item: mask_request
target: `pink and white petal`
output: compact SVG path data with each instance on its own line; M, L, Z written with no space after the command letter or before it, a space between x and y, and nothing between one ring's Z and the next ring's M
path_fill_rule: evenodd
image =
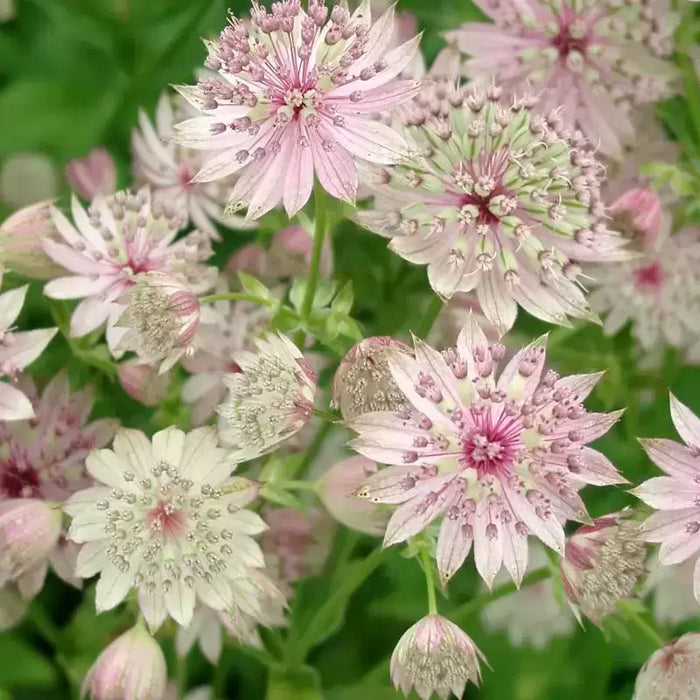
M293 147L284 178L283 202L286 213L291 219L308 202L313 186L313 178L314 174L313 157L310 143L300 121L296 121L292 127Z
M631 490L631 493L648 505L658 510L678 510L690 508L696 505L698 491L697 484L688 484L667 476L650 478L637 487Z
M689 445L700 447L700 419L688 408L683 404L672 394L670 396L670 412L673 423L682 439Z
M256 513L250 510L242 509L233 513L226 514L223 520L228 528L232 529L236 533L243 535L253 536L258 535L266 531L269 528L262 518Z
M417 80L399 80L364 93L361 102L351 102L344 97L334 100L331 95L328 99L329 103L336 105L339 113L343 115L374 115L384 111L388 111L416 96L421 90L423 83Z
M237 159L236 155L243 147L236 147L232 148L228 148L207 159L202 167L194 176L193 181L197 183L211 182L219 179L228 177L244 168L249 163L249 159Z
M161 627L167 616L162 587L157 585L153 593L149 594L139 589L138 596L139 609L143 614L148 626L149 630L153 634Z
M248 202L247 213L247 219L255 219L259 218L276 206L283 198L289 161L293 158L294 150L300 148L294 141L293 128L286 128L280 140L281 149L276 153L267 157L260 165L264 172Z
M651 439L640 439L639 441L649 457L658 467L668 474L689 483L696 483L695 479L700 473L700 459L692 449L672 440L657 438Z
M13 333L14 343L10 345L0 347L0 362L8 362L15 367L22 370L38 358L48 345L57 332L56 328L31 330Z
M80 549L78 545L74 543L66 541L57 545L52 551L49 556L49 560L52 568L58 577L73 587L80 589L82 584L80 579L76 574L77 559Z
M343 201L354 203L358 185L356 168L352 156L330 136L319 129L309 129L308 133L311 145L314 163L314 170L322 186L333 196Z
M43 248L46 254L55 262L76 275L83 276L99 275L100 276L114 274L116 269L115 265L109 261L97 261L85 254L67 245L46 238L43 242Z
M164 593L164 601L167 611L174 620L181 626L186 627L192 622L194 611L196 597L194 589L186 584L183 576L173 577L172 584Z
M483 501L478 504L473 523L474 549L474 558L477 571L490 590L495 577L502 565L503 559L503 526L494 510Z
M44 290L45 296L56 299L72 299L90 296L100 294L119 278L115 276L102 276L94 278L79 276L70 276L68 277L63 277L52 280L45 285Z
M357 492L357 497L375 503L398 504L402 503L440 487L446 480L444 476L428 479L419 479L419 467L391 466L382 469L371 475L361 486Z
M617 422L624 412L624 409L605 413L587 412L584 416L579 419L572 420L566 423L561 434L564 435L573 430L582 433L581 441L584 443L589 443L597 439L608 432L613 425Z
M124 467L124 462L115 452L110 449L98 449L91 452L88 456L85 462L86 469L91 476L99 482L113 488L118 488L123 489L127 484L123 477Z
M139 478L151 478L152 474L152 470L155 463L152 451L152 446L151 442L142 431L128 428L125 428L118 431L114 438L113 445L114 452L123 460L130 465L135 475Z
M601 372L569 375L558 379L554 387L555 390L561 388L566 389L571 392L571 398L573 401L580 402L584 401L606 372Z
M460 357L467 365L469 377L479 376L479 371L474 358L474 353L476 349L486 350L490 344L483 330L476 320L471 310L467 315L464 325L458 336L456 345Z
M77 558L75 566L75 576L82 578L90 578L102 570L107 564L109 560L106 553L106 549L108 545L106 540L86 542L80 549Z
M660 543L686 534L686 527L700 521L700 508L695 507L682 510L664 511L655 512L641 524L641 533L644 540L650 542L655 542Z
M96 591L95 606L98 613L112 609L122 602L128 593L132 586L134 574L132 568L135 562L131 562L131 566L125 571L121 571L110 561L108 561L101 574L96 587Z
M436 563L443 587L462 565L466 559L472 546L473 538L472 527L463 516L455 518L450 516L449 508L442 521L438 535L436 555Z
M417 337L413 337L415 360L423 369L424 374L428 374L434 381L444 399L440 402L441 410L450 410L459 406L465 397L460 396L460 388L454 374L447 364L442 354Z
M515 515L527 526L534 536L538 537L543 543L563 556L565 545L565 537L562 525L554 518L553 514L547 517L540 517L533 506L521 492L503 488L508 500Z
M583 447L581 453L585 466L580 472L570 474L570 478L575 482L581 482L587 484L601 486L628 483L628 480L623 477L609 459L598 451L588 447Z
M83 237L80 234L67 218L59 209L52 207L51 212L53 221L59 234L70 246L74 247L84 245Z
M71 321L70 332L72 337L81 337L93 331L101 326L109 319L112 305L96 296L88 296L81 301L75 308L71 317Z
M14 324L23 306L28 288L28 284L8 291L0 295L0 329L8 329Z
M404 541L420 532L426 527L444 510L446 505L452 499L453 495L448 482L440 491L431 493L426 496L419 496L401 505L393 514L387 524L383 545L385 547Z
M83 509L74 516L71 522L67 537L74 542L81 543L103 540L107 534L105 528L107 524L106 513L93 507L88 509Z
M0 421L10 421L27 420L33 418L35 414L31 403L27 397L19 390L5 382L0 381Z
M504 281L502 272L497 268L481 276L481 283L476 287L477 299L486 318L497 327L500 333L504 333L511 329L515 322L517 314L517 304L509 292Z
M333 123L329 123L329 128L340 144L354 156L373 163L382 164L396 164L402 161L408 150L406 142L396 131L380 122L348 116L344 116L342 125L335 126Z
M497 388L505 393L508 399L515 399L519 404L530 400L539 385L546 358L547 335L540 337L518 352L513 357L504 368L499 377ZM523 362L526 358L530 360L535 359L534 363L530 361L527 364L527 370L523 369L524 374L520 372Z
M510 522L502 524L503 558L503 563L506 569L518 588L526 572L528 561L528 536L518 533L515 527L515 521L511 520Z
M203 626L199 640L200 648L204 656L212 665L216 665L220 658L223 646L222 633L222 629L220 625L211 623Z
M662 565L674 565L685 561L696 554L700 551L700 539L697 534L693 534L683 531L662 542L659 551L659 560Z
M693 576L693 590L694 596L697 602L700 603L700 558L698 558L695 564Z
M214 576L210 583L200 577L196 577L195 588L196 595L207 605L215 610L224 610L230 608L234 602L232 588L228 580L220 576Z
M163 462L176 467L180 468L183 462L183 457L185 442L185 433L174 426L169 427L154 434L152 440L152 455L155 462Z

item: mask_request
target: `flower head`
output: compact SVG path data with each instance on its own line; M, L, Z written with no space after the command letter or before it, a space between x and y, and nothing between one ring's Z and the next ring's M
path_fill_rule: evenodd
M161 700L166 692L167 673L165 657L160 647L143 626L138 624L115 640L103 651L90 669L84 680L81 694L82 698L88 695L94 700Z
M358 190L355 158L377 163L398 163L406 150L403 138L371 116L405 102L414 95L419 85L413 81L395 79L411 61L418 47L418 36L388 52L394 29L393 7L372 25L368 0L351 15L343 5L336 5L329 12L324 0L309 0L306 12L302 9L300 0L280 0L270 11L253 1L250 26L233 16L217 41L209 42L208 67L218 71L220 78L201 80L196 87L181 87L180 92L203 116L176 125L175 140L186 147L217 151L194 177L195 182L210 182L240 172L240 176L230 195L231 206L247 205L248 218L258 218L281 202L290 217L300 210L310 198L314 175L331 195L352 203Z
M658 239L654 248L641 252L639 256L615 265L591 267L588 271L594 280L590 300L594 309L604 315L603 329L607 335L615 335L631 320L632 334L644 349L649 350L659 346L683 347L693 343L700 331L700 229L688 228L672 235L666 230Z
M12 289L0 295L0 377L15 380L21 371L38 358L56 333L56 328L39 329L19 332L14 330L14 323L22 308L28 287L23 287ZM11 421L28 419L34 417L34 410L27 396L17 388L6 382L0 382L0 421Z
M232 358L240 368L239 372L226 375L224 379L228 392L226 399L217 409L219 416L219 429L222 442L233 449L233 460L243 461L260 456L297 432L311 417L316 386L316 376L310 365L292 342L284 336L270 334L265 338L255 339L257 352L241 351Z
M658 511L649 517L642 525L642 537L649 542L662 543L658 553L661 566L678 564L693 557L698 562L697 555L700 550L700 479L700 420L672 395L670 399L671 418L685 445L666 439L642 439L641 444L654 463L664 472L665 476L653 477L634 489L633 493L645 503ZM694 575L694 590L696 599L700 602L700 564L696 563Z
M48 503L37 499L19 499L12 498L0 501L0 586L11 580L15 580L28 573L45 562L58 541L61 527L61 516L60 509L53 507Z
M199 323L200 305L197 297L189 287L176 277L157 272L147 272L135 276L134 283L123 298L127 305L125 311L117 321L117 325L127 329L119 344L120 349L135 351L142 362L149 364L160 362L160 373L164 372L175 364L179 358L189 350Z
M98 147L91 150L89 154L83 158L70 160L65 169L66 177L72 189L80 195L85 200L91 201L98 195L110 195L116 190L116 167L110 153L103 148Z
M628 518L629 512L622 511L594 519L592 524L581 527L567 540L565 554L561 562L561 573L565 592L572 609L579 619L581 612L599 626L606 615L615 612L617 602L633 595L635 587L646 570L646 547L640 536L640 524Z
M362 455L389 466L368 479L357 495L376 503L399 504L386 527L385 546L401 542L423 530L438 516L443 516L437 543L437 566L444 582L462 565L473 543L477 570L489 586L503 564L516 582L521 580L528 562L528 535L533 535L563 555L564 549L563 523L567 520L588 521L585 506L577 492L584 484L605 485L624 481L612 464L601 454L585 445L606 433L622 413L588 413L582 403L602 375L588 374L559 378L555 371L544 371L545 339L539 339L516 354L496 377L496 365L506 350L500 345L490 343L471 317L453 347L440 353L416 339L414 357L398 353L388 360L391 373L413 411L364 413L347 424L360 435L350 444Z
M87 423L95 399L89 386L72 393L66 373L62 372L55 376L45 387L40 397L30 377L21 377L18 384L30 400L35 415L30 420L0 422L0 498L38 498L53 501L63 501L71 494L90 485L85 468L85 459L91 450L102 447L111 441L117 427L116 419L102 419Z
M228 374L240 372L241 368L235 359L240 351L255 351L255 340L269 323L270 313L267 308L249 302L239 301L218 301L211 305L205 305L202 309L200 324L192 340L193 354L183 357L182 364L192 375L183 384L182 397L185 402L192 405L192 418L195 424L203 424L215 411L216 406L223 401L227 393L225 379Z
M452 622L437 614L429 614L406 631L399 641L392 655L390 668L392 683L407 696L412 687L423 700L427 700L435 693L444 700L452 693L457 697L462 697L467 683L472 682L479 685L481 675L479 662L486 659L468 635Z
M121 387L128 395L146 406L156 406L167 394L169 383L169 378L167 374L162 374L152 367L136 359L120 363L118 369L118 376Z
M556 112L542 118L533 111L538 99L526 96L505 106L499 103L501 89L493 86L485 94L477 90L455 93L454 106L447 117L436 117L416 104L407 124L417 148L411 163L379 171L375 190L380 198L377 209L356 214L360 222L374 232L391 239L390 248L409 262L428 266L428 278L433 289L443 298L474 290L487 319L503 332L513 325L519 305L533 315L551 323L568 324L567 316L595 319L577 281L581 274L580 261L610 262L624 256L622 238L608 230L599 191L604 171L580 133L572 133Z
M376 537L383 535L388 517L388 512L383 508L358 497L357 492L365 481L372 475L376 473L378 468L376 463L361 456L354 456L338 462L323 475L320 482L319 495L325 507L336 520L347 527Z
M193 177L203 165L205 155L200 151L184 148L176 144L173 139L173 126L178 119L193 116L193 109L183 100L179 100L174 111L170 95L164 93L159 97L154 125L143 110L139 110L139 128L132 131L133 172L136 181L151 186L155 203L185 215L196 228L216 240L221 240L214 221L239 229L248 227L243 217L233 215L223 216L223 207L225 203L227 186L231 187L232 182L194 182Z
M73 517L68 538L84 544L79 555L76 572L81 578L101 573L96 590L96 607L99 612L113 608L122 601L132 587L136 589L141 609L150 627L156 630L168 614L185 627L191 620L197 598L216 610L233 606L237 589L251 590L250 571L263 566L263 554L251 536L261 533L266 527L259 515L242 508L257 495L258 485L243 478L230 477L234 464L223 449L218 447L214 428L198 428L186 434L172 427L155 434L151 443L141 431L125 429L118 432L111 450L97 450L87 458L87 469L97 482L95 487L78 492L66 502L65 511Z
M691 632L667 644L653 654L645 663L637 677L633 700L688 700L697 697L700 687L700 634Z
M676 72L667 58L672 51L671 39L677 20L666 0L643 3L619 3L613 0L578 3L567 0L555 4L539 0L523 4L512 0L479 0L479 6L496 24L468 23L446 35L447 40L455 40L462 51L470 56L463 69L470 79L484 82L496 75L510 91L518 90L526 82L543 95L541 110L559 109L564 120L578 127L609 156L620 157L623 141L634 135L631 110L641 103L657 101L671 94Z
M174 242L178 231L185 222L177 216L168 217L162 207L152 206L150 191L142 188L136 195L123 191L107 197L97 197L86 212L75 197L72 202L73 226L61 212L55 209L52 214L63 242L46 240L43 245L48 255L72 274L49 282L43 291L51 298L82 298L71 317L71 335L83 336L107 322L107 340L114 353L124 331L114 327L125 307L117 301L135 284L134 277L140 273L155 272L166 273L187 281L196 293L212 287L213 279L207 268L199 263L212 253L206 239L196 232Z
M377 336L364 339L352 347L342 359L335 374L333 384L333 403L340 411L344 419L349 420L361 414L376 411L386 411L397 410L405 405L405 398L395 383L388 366L388 359L390 354L397 351L410 353L411 349L400 341L388 336Z
M548 578L523 587L512 594L488 603L482 614L482 620L486 629L505 632L510 642L515 646L531 646L543 649L554 638L571 634L574 624L574 619L567 607L556 595L552 579ZM541 546L531 543L529 548L528 571L547 566L548 560ZM505 572L500 572L494 582L495 586L506 582Z
M57 232L51 214L51 200L36 203L15 212L0 225L0 264L32 279L48 279L60 275L61 269L44 253L43 244L44 238L56 238Z

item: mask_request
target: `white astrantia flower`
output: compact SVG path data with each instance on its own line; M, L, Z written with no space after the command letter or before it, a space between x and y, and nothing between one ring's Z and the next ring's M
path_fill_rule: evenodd
M280 334L270 334L264 338L256 339L257 352L242 351L232 357L242 371L225 376L224 381L228 389L228 396L218 408L220 437L223 443L233 449L232 458L238 461L253 459L263 454L298 431L312 415L313 403L316 387L316 374L298 348L287 338Z
M141 609L151 629L156 630L169 615L184 627L191 623L197 599L218 611L260 597L255 570L264 566L263 554L253 537L267 528L260 516L244 508L257 494L259 485L246 479L230 476L235 466L227 451L217 446L216 431L209 426L186 433L170 427L155 434L151 441L141 431L125 428L116 434L112 448L93 451L86 461L87 470L96 479L96 486L76 493L66 502L65 511L74 518L67 537L83 545L77 560L76 574L85 578L101 573L96 589L96 609L100 612L114 608L135 587Z

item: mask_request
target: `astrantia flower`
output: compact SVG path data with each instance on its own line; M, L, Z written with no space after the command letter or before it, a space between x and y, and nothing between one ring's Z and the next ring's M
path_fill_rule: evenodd
M103 148L98 147L91 150L87 157L70 160L65 169L65 174L71 188L84 199L90 201L98 195L107 195L113 193L116 188L116 167L110 153Z
M28 287L24 286L6 292L0 295L0 378L14 380L21 371L38 358L56 333L56 328L39 329L19 332L14 330L14 323L22 308ZM27 396L21 391L7 382L0 381L0 421L11 421L28 419L34 417L34 410ZM0 271L0 283L3 278Z
M659 552L660 565L673 565L695 557L694 590L696 599L700 602L700 558L696 558L700 548L700 473L700 420L672 395L670 401L671 417L676 428L686 445L665 439L641 439L641 444L649 456L666 475L649 479L632 492L645 503L658 511L649 517L642 525L642 537L651 542L662 543Z
M73 226L59 210L53 210L54 221L63 240L60 244L50 240L44 242L46 254L73 274L49 282L43 292L50 298L66 299L82 298L71 317L71 334L75 336L85 335L108 322L107 339L113 352L124 331L113 326L125 307L116 301L134 285L134 275L147 272L163 272L186 280L195 292L206 291L214 282L209 270L199 263L212 253L206 238L195 232L175 242L178 230L186 223L179 218L166 216L161 208L152 207L150 191L142 188L136 195L123 191L111 196L96 198L86 212L75 197L72 202Z
M656 620L662 624L676 625L687 620L700 617L700 606L695 598L693 588L693 570L696 562L690 559L679 564L665 566L658 564L653 568L644 585L643 593L651 595L653 602L649 607Z
M156 110L155 127L143 110L139 110L139 129L132 130L133 171L137 182L150 184L153 192L154 203L186 215L195 227L217 241L221 238L213 222L217 221L233 228L242 229L248 226L243 217L231 215L224 218L223 209L231 182L204 183L193 182L192 178L202 166L204 158L201 152L180 147L173 140L173 127L178 118L168 94L164 93L159 98ZM180 117L192 116L193 109L180 109Z
M691 700L700 696L700 634L691 632L667 644L653 654L645 663L637 677L633 700Z
M103 651L90 669L84 680L81 694L97 700L161 700L166 692L167 672L165 657L160 647L140 623L114 641Z
M368 502L358 497L357 492L368 477L377 472L378 467L376 463L361 456L354 456L343 460L332 466L321 478L319 485L319 497L330 514L339 522L347 527L376 537L383 535L389 515L386 509Z
M183 383L182 394L183 401L192 405L192 421L198 425L203 424L214 413L216 406L222 402L226 395L225 377L229 374L239 372L240 368L235 358L240 351L251 351L255 349L255 340L269 324L270 312L266 307L248 302L224 300L203 307L199 326L192 342L194 353L183 358L182 364L192 375Z
M138 360L130 360L119 364L118 371L118 376L121 387L128 395L146 406L157 406L162 399L166 397L169 384L169 375L159 373L157 369L142 363Z
M471 79L485 82L495 76L510 90L517 91L527 82L543 96L542 110L560 109L562 118L582 129L593 143L599 144L606 154L620 157L623 140L634 134L630 113L632 108L641 103L658 101L671 93L676 71L667 58L672 50L671 39L677 20L667 0L639 3L624 3L608 0L580 3L564 0L555 4L539 0L523 3L512 0L479 0L479 6L496 24L468 23L446 34L447 40L455 40L462 51L472 57L465 64L465 73Z
M651 247L660 233L662 222L662 201L658 194L648 188L636 187L624 192L610 203L609 210L611 214L617 218L624 217L629 220L629 228L640 233L643 238L644 247Z
M26 207L14 213L0 225L0 265L33 279L50 279L61 274L62 268L55 264L45 253L43 247L43 239L58 236L51 214L51 200L46 200Z
M301 7L300 0L280 0L269 12L255 1L252 6L250 27L234 16L217 41L209 42L207 65L219 72L221 79L204 79L195 87L179 88L184 97L204 115L175 126L175 140L187 147L218 151L193 178L197 182L210 182L240 171L240 176L230 195L231 206L247 205L248 218L258 218L281 202L291 218L309 200L315 175L327 192L340 199L353 202L357 189L356 158L382 164L399 162L405 152L405 143L399 135L371 117L378 112L393 108L414 96L419 84L395 78L409 65L418 47L419 36L388 52L394 29L393 7L372 25L368 0L351 15L343 5L335 5L330 12L323 0L309 0L306 12Z
M411 349L402 342L388 336L377 336L365 339L353 346L342 359L335 374L333 384L333 405L337 407L344 419L349 420L361 414L376 411L392 411L405 406L405 398L393 379L388 366L388 358L392 351L411 353Z
M479 662L486 659L468 635L452 622L437 614L429 614L406 631L399 641L392 655L390 669L392 681L395 687L408 695L412 687L423 700L427 700L434 693L445 700L452 692L458 698L462 697L467 683L472 682L478 686L481 676Z
M508 106L499 105L500 88L490 88L486 95L478 91L455 94L450 118L435 118L429 109L420 110L414 103L410 133L418 148L410 165L385 168L377 175L376 192L380 198L377 210L357 213L360 222L374 232L391 239L390 248L411 263L427 265L431 287L443 298L474 290L486 317L504 332L514 324L518 304L535 316L551 323L567 324L567 316L595 319L577 282L581 261L607 262L620 258L623 239L607 229L599 189L604 171L579 133L573 135L556 112L542 118L531 111L538 101L530 96L515 100Z
M240 351L232 359L241 368L239 372L226 375L224 381L228 390L228 396L217 409L219 416L219 431L222 442L233 449L233 460L244 461L260 456L297 432L311 418L316 387L316 376L310 365L293 343L283 335L270 334L266 337L254 340L258 352Z
M577 492L584 484L605 485L625 481L608 459L585 444L603 435L621 415L619 411L608 414L587 412L581 404L600 378L600 374L574 375L560 379L554 371L544 371L545 343L541 338L514 355L496 379L496 364L505 351L502 345L491 344L471 318L457 340L457 346L440 354L421 341L415 340L415 357L395 353L389 360L391 374L414 411L366 413L347 423L360 434L350 445L364 456L389 466L369 478L357 494L374 502L400 504L387 525L385 545L401 542L425 529L437 516L443 516L437 543L437 565L443 581L448 580L463 563L473 543L477 570L489 586L503 564L516 582L521 580L528 562L528 535L532 534L563 555L565 520L589 521L584 504Z
M156 630L169 614L180 624L188 626L198 599L215 609L226 609L234 604L234 589L251 590L250 570L264 566L262 552L251 536L261 533L266 527L259 515L242 508L255 497L259 488L249 480L229 476L235 466L225 450L218 447L214 428L198 428L187 434L172 427L155 434L151 443L141 431L124 429L117 433L112 450L97 450L87 458L87 469L97 482L97 486L77 493L66 502L65 509L73 518L69 532L70 539L84 544L79 555L76 572L81 578L101 573L96 589L96 607L99 612L113 608L123 600L132 587L136 589L141 609L151 628Z
M200 305L197 297L189 287L177 278L158 272L147 272L135 276L133 285L121 299L126 305L126 309L117 321L117 325L127 329L119 343L119 349L135 351L141 361L147 364L160 363L160 373L170 368L189 350L199 323Z
M632 596L639 580L646 571L646 547L641 538L639 523L628 518L629 512L622 511L594 519L592 524L581 527L567 540L565 554L561 562L561 574L565 592L572 609L579 619L581 612L599 626L605 616L615 611L618 602Z
M515 646L531 646L542 649L554 638L570 634L574 626L574 619L567 607L556 596L552 579L548 578L522 588L514 593L488 603L482 612L482 620L486 629L505 632L510 642ZM541 546L531 543L529 549L529 560L528 571L547 566L548 560ZM506 583L507 577L500 571L493 584Z
M692 342L700 331L700 229L688 228L672 235L666 230L659 236L656 247L642 252L638 257L612 265L590 267L587 271L594 280L590 300L594 309L604 316L603 329L606 334L615 335L631 320L631 333L645 350L650 350L660 345L682 347Z
M47 384L40 397L31 379L23 376L19 384L31 401L35 414L31 420L0 422L0 498L38 498L55 501L62 501L75 491L90 485L85 468L85 459L91 450L102 447L111 441L118 425L116 419L102 419L87 423L95 399L89 386L72 394L66 373L60 373Z

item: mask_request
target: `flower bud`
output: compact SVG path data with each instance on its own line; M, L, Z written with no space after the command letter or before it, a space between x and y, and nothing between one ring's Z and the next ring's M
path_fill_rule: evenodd
M361 456L355 456L339 462L329 469L320 481L319 496L329 513L339 522L349 528L374 536L381 536L384 532L390 511L356 496L358 490L369 476L377 472L377 463Z
M100 655L89 671L83 683L82 697L88 695L95 700L161 700L165 693L167 679L166 662L161 648L142 625L137 625L111 643Z
M651 248L656 241L660 233L662 214L662 203L659 195L647 188L638 187L626 191L614 200L608 208L613 215L626 215L629 219L632 227L643 236L644 247Z
M266 254L264 249L258 244L252 243L242 247L232 254L226 265L226 270L234 273L239 271L259 277L264 275L266 263Z
M407 696L412 686L423 700L427 700L434 692L445 699L451 691L456 697L462 697L466 684L470 681L478 685L480 681L480 672L479 661L486 659L468 635L452 622L437 614L429 614L406 631L399 641L391 657L390 668L392 683Z
M561 575L565 593L574 612L580 620L580 612L599 626L606 615L614 612L619 601L631 596L637 583L645 571L646 544L640 539L640 528L638 522L626 519L630 511L621 511L594 520L593 524L580 527L567 541L564 556L561 563Z
M13 155L4 160L0 172L0 199L12 208L17 209L24 207L38 200L53 199L58 193L58 175L51 158L42 153L32 152L22 152Z
M339 410L346 421L358 415L374 411L394 411L404 407L405 398L397 386L389 370L388 361L391 352L412 352L403 342L387 336L377 336L365 339L352 347L342 359L334 377L332 402Z
M0 585L7 579L16 579L26 573L47 558L57 542L61 531L61 514L59 508L52 508L47 502L31 498L21 499L12 498L0 502Z
M84 199L90 201L100 194L104 195L113 193L116 188L116 168L110 153L103 148L98 147L91 150L87 156L69 161L65 169L65 175L72 189Z
M700 692L700 633L690 632L667 644L652 654L645 663L637 677L633 700L690 700L699 696Z
M64 274L64 270L50 259L44 251L43 244L44 239L54 237L56 231L50 211L51 201L41 201L19 210L14 213L0 225L0 263L21 274L34 279L47 279Z
M155 272L150 272L137 275L135 286L130 289L124 299L129 304L120 319L118 325L126 327L127 331L120 342L120 349L135 351L143 363L152 364L162 361L159 372L164 372L175 364L188 348L199 324L200 316L200 306L197 296L181 281L166 274Z
M136 360L130 360L120 364L118 368L118 375L121 386L128 395L146 406L155 406L166 396L169 384L169 377L165 374L160 374L153 368Z

